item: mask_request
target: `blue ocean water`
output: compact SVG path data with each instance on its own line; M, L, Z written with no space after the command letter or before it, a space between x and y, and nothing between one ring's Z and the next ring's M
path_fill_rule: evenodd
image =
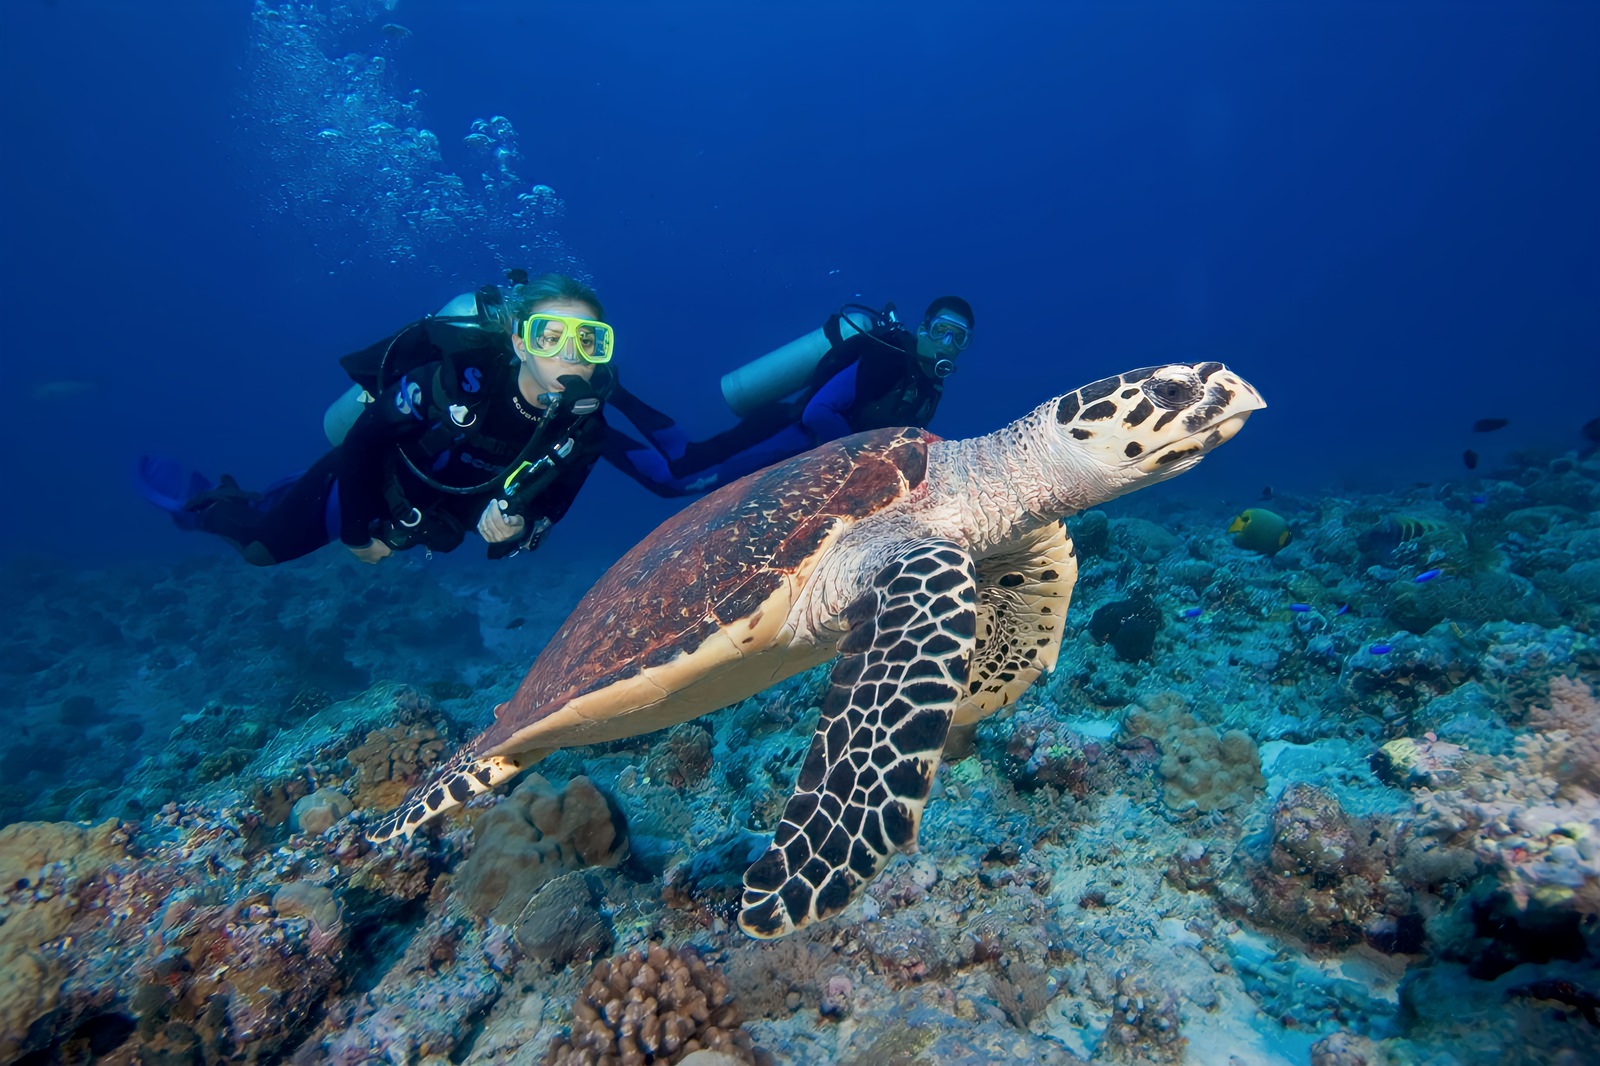
M933 428L951 437L986 430L1049 394L1115 370L1194 353L1240 366L1280 412L1257 421L1255 446L1197 473L1183 488L1244 495L1267 483L1315 493L1347 479L1435 480L1455 474L1474 418L1512 417L1496 446L1563 449L1595 412L1600 156L1593 120L1595 11L1586 5L1141 5L780 5L760 15L722 5L409 3L379 18L348 14L324 50L384 58L383 92L397 101L420 89L417 121L438 135L441 171L473 180L480 163L462 143L473 120L505 114L520 137L522 179L551 187L567 207L551 229L610 305L622 342L617 366L634 389L693 426L721 427L717 374L808 330L846 299L915 307L946 291L965 293L983 322ZM132 457L150 448L205 459L253 483L301 467L318 453L317 415L341 384L335 356L379 337L505 267L476 239L434 241L420 261L391 264L359 223L330 234L271 204L336 189L329 211L371 211L385 184L359 170L318 186L308 169L338 166L339 145L319 142L276 169L262 154L289 135L270 126L271 110L349 86L327 70L291 75L260 62L249 5L75 3L16 4L7 48L6 282L16 314L5 347L12 392L47 394L18 406L2 429L12 484L2 547L116 558L183 550L126 486ZM654 506L603 470L570 524L609 528L607 501ZM95 326L65 340L59 313L88 305ZM411 34L393 41L377 27L391 18ZM88 391L49 392L50 382L84 382Z
M819 690L794 682L709 741L684 734L554 762L551 781L583 773L616 795L638 794L630 889L595 889L619 951L657 934L616 916L674 900L667 944L719 952L778 1061L897 1061L894 1041L836 1024L876 1013L887 1030L960 1028L907 990L936 989L983 1038L905 1061L1078 1061L1066 1056L1171 1061L1180 1014L1192 1062L1300 1062L1342 1025L1359 1039L1414 1040L1439 1062L1493 1062L1505 1050L1451 1038L1439 1001L1492 1028L1509 1003L1529 1005L1525 1061L1581 1062L1596 1049L1593 836L1569 832L1590 879L1561 884L1556 923L1512 947L1493 938L1492 851L1516 872L1524 843L1592 824L1599 779L1558 780L1539 818L1476 838L1482 877L1423 866L1396 825L1432 826L1409 789L1455 794L1454 747L1498 760L1577 734L1600 664L1592 638L1600 576L1593 469L1571 456L1600 405L1600 7L1585 3L846 4L389 2L279 4L18 0L0 34L0 267L12 315L0 349L9 413L1 422L0 566L9 576L0 821L144 819L140 846L178 870L219 837L241 843L193 877L276 893L288 807L362 761L355 743L404 725L411 769L438 758L423 730L457 742L480 729L596 575L675 510L603 464L539 553L491 564L475 540L452 556L365 571L331 559L258 574L210 538L181 534L132 487L138 456L163 453L258 487L319 457L323 408L348 385L336 360L512 267L570 272L595 285L618 332L617 373L698 437L731 424L717 379L856 300L912 313L947 292L972 302L977 329L930 428L949 439L989 432L1054 394L1129 368L1176 360L1227 362L1269 402L1219 455L1103 524L1073 528L1087 549L1064 664L1008 727L985 726L975 761L951 762L927 824L945 844L888 875L860 935L872 978L797 949L763 972L729 927L716 857L738 873L782 809L740 767L753 743L787 783ZM312 981L262 1055L358 1063L357 1036L416 1055L374 1003L419 1010L384 969L423 926L487 968L455 981L440 1046L467 1057L505 961L539 940L424 914L424 860L383 872L390 910L306 872L351 865L358 833L347 826L283 867L345 907L344 931L281 956L362 959ZM1292 825L1368 838L1360 871L1404 867L1408 904L1279 940L1161 895L1176 886L1248 913L1208 855L1281 856ZM1228 750L1230 729L1250 734L1243 807L1182 806L1159 765L1169 746ZM1053 869L1059 914L1021 904L1058 794L1083 849L1129 856L1114 877ZM1144 932L1239 981L1209 995L1186 969L1169 1004L1111 964ZM166 1014L83 991L52 1034L0 1048L49 1055ZM1158 655L1121 663L1087 623L1142 582L1160 593ZM1296 533L1286 553L1261 559L1223 537L1230 515L1276 506ZM174 873L92 897L119 920L177 927L149 901L195 888ZM943 942L940 885L981 885L1024 950L963 902L960 946ZM561 1013L479 1042L483 1059L572 1022ZM227 1038L202 1035L196 1060L219 1060L251 1030L236 998ZM525 978L564 1012L588 970ZM1378 784L1365 768L1400 739L1423 753ZM992 939L1017 965L974 992ZM1293 911L1256 872L1240 877L1268 913ZM184 809L193 776L236 792ZM395 803L357 775L337 782L369 806ZM462 861L463 841L446 838L427 877ZM985 1057L1018 1032L1038 1038L1014 1059ZM35 893L47 847L12 881ZM1160 701L1167 687L1193 698L1195 718ZM1396 553L1355 543L1388 530ZM269 970L241 946L228 965ZM1285 801L1301 780L1327 792Z

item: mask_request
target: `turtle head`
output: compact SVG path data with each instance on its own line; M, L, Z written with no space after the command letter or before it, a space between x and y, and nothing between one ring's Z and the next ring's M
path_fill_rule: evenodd
M1076 476L1069 479L1080 494L1093 498L1072 500L1073 509L1089 506L1157 480L1164 480L1196 465L1210 450L1234 437L1252 412L1266 406L1258 391L1217 361L1143 368L1094 382L1053 401L1053 449Z

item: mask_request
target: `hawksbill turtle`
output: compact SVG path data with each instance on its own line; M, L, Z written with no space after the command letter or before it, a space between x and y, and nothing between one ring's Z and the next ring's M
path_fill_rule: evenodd
M1218 362L1140 368L1058 396L992 435L945 441L921 429L882 429L840 439L723 487L665 521L602 576L539 655L512 698L495 709L495 722L450 758L368 834L376 842L411 833L423 822L501 784L555 750L643 734L729 706L790 676L837 657L814 737L769 849L746 871L739 925L753 937L777 937L841 911L896 853L915 850L920 820L949 728L975 722L1011 704L1056 660L1078 563L1062 517L1189 469L1265 405L1255 389Z

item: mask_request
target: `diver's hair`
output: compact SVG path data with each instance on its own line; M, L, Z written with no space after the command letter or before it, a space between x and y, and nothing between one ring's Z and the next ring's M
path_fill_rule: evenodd
M956 296L943 296L934 300L928 307L922 320L926 324L941 313L948 311L958 315L965 319L971 328L975 328L975 318L970 304L963 298Z
M518 322L527 317L537 305L556 300L581 301L593 307L598 321L606 321L605 310L598 296L591 287L568 276L552 273L548 273L530 279L513 287L508 303L512 313Z

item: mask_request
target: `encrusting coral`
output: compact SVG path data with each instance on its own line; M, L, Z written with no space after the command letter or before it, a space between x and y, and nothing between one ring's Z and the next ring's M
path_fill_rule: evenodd
M425 724L399 724L367 733L362 743L349 751L345 757L356 772L354 798L358 806L384 808L398 803L410 786L416 784L422 773L442 757L447 746L437 731Z
M1270 851L1262 861L1247 864L1251 894L1239 902L1245 914L1255 923L1292 932L1322 950L1347 948L1364 940L1382 950L1416 951L1420 928L1411 915L1411 894L1393 873L1394 829L1382 821L1350 817L1330 791L1300 782L1287 788L1274 809Z
M0 883L6 895L0 896L0 1060L11 1062L24 1048L23 1037L37 1021L54 1012L61 984L68 971L66 961L44 947L67 931L80 907L79 893L110 863L125 856L126 835L114 819L93 827L64 823L19 822L0 829Z
M619 808L586 777L575 777L561 790L534 772L505 800L480 816L475 825L473 852L455 876L454 891L469 911L508 925L514 923L537 889L556 876L589 866L615 867L626 859L628 852L627 824Z
M1249 735L1237 729L1220 732L1201 723L1185 709L1182 698L1173 692L1151 698L1128 714L1124 722L1124 733L1130 737L1146 736L1157 741L1163 755L1157 769L1164 782L1166 804L1175 810L1195 810L1201 812L1232 809L1249 802L1257 790L1265 786L1258 747Z
M1472 960L1479 976L1493 976L1518 963L1560 957L1600 947L1594 931L1600 923L1600 771L1600 703L1584 682L1557 676L1548 683L1549 706L1529 709L1531 732L1518 736L1513 754L1491 757L1462 757L1457 787L1445 789L1415 788L1416 838L1431 838L1447 849L1468 851L1495 877L1492 885L1478 885L1473 896L1463 902L1449 953Z

